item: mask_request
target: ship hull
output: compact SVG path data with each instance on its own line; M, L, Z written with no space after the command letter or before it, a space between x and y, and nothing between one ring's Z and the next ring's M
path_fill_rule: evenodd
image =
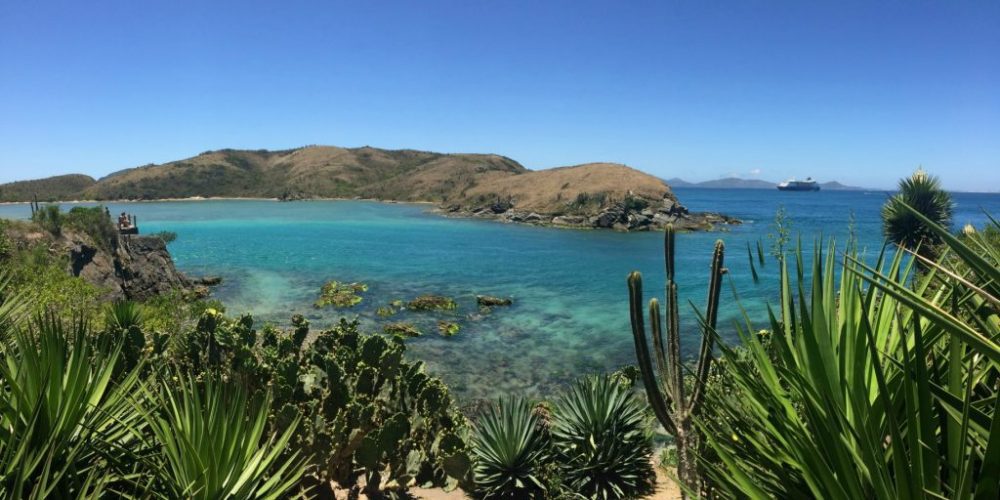
M820 187L817 185L810 185L808 186L778 186L777 189L783 191L819 191Z

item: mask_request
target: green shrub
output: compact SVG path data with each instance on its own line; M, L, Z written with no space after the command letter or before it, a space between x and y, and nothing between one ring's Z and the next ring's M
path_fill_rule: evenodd
M14 246L7 232L10 223L6 219L0 218L0 260L8 257L14 252Z
M582 379L555 402L551 427L552 441L556 458L568 489L589 498L615 499L624 498L636 498L651 491L656 477L651 465L652 449L652 438L649 421L629 387L609 375Z
M515 398L501 398L495 406L491 406L478 423L473 440L474 478L476 494L483 498L533 498L546 492L543 470L550 459L550 444L541 421L527 400Z
M69 212L63 215L63 226L78 230L88 235L98 247L107 250L113 248L117 240L118 232L107 211L104 206L82 207L72 207Z
M53 204L48 204L42 206L32 214L32 221L39 225L43 229L51 234L56 236L61 235L63 220L63 214L59 205Z
M165 244L173 243L177 238L177 233L170 231L158 231L160 232L153 233L149 236L160 238Z

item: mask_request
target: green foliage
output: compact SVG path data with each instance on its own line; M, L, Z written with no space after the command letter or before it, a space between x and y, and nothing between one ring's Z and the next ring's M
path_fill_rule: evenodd
M0 378L4 388L0 402L0 496L7 498L45 498L96 497L108 489L126 488L132 469L130 450L135 441L130 430L141 424L129 398L138 385L138 371L132 371L112 379L120 352L120 345L94 346L83 322L65 325L52 314L37 320L29 329L12 333L12 321L1 321L5 340L0 347Z
M165 243L168 244L174 242L177 238L177 233L170 231L158 231L160 232L153 233L149 236L158 237Z
M70 275L67 271L70 265L67 257L58 257L50 254L46 245L39 244L13 254L8 258L6 263L11 272L9 285L11 289L30 293L32 299L29 305L31 315L39 315L49 311L57 311L65 318L80 316L88 320L96 318L101 309L101 297L104 291L98 288L81 278Z
M496 406L491 406L478 424L473 440L474 471L475 491L480 498L533 498L545 492L542 471L550 456L550 443L539 418L525 399L501 398Z
M623 207L626 211L635 212L640 212L650 206L649 201L643 198L638 197L630 195L627 195L622 202Z
M336 281L331 281L323 285L320 296L314 304L314 307L319 308L330 306L341 308L351 307L361 302L362 298L359 294L368 290L368 286L363 283L344 283Z
M0 218L0 259L4 259L10 256L14 250L14 246L7 232L10 224L8 220Z
M276 432L268 433L267 419L271 405L269 394L261 401L251 401L241 386L220 384L209 378L200 384L182 375L162 385L162 393L149 396L155 407L142 413L158 453L151 460L156 493L163 498L215 499L220 498L252 498L271 499L284 498L291 493L303 474L302 460L298 451L282 456L297 427L299 419L294 419Z
M635 498L651 491L655 478L651 463L652 451L650 430L644 410L635 399L629 387L610 375L583 379L556 401L551 427L552 442L566 488L587 498L602 499Z
M53 235L57 236L61 234L63 223L63 214L59 206L54 204L48 204L42 206L32 214L32 221L39 225L43 229Z
M453 310L457 308L457 304L452 298L443 296L433 295L422 295L407 303L407 308L418 311L447 310Z
M205 312L194 329L181 337L171 351L179 363L195 374L242 381L255 391L270 387L274 396L274 422L281 429L300 417L302 422L291 441L291 449L304 450L311 480L321 485L333 480L350 489L363 482L371 493L391 484L402 491L412 484L457 485L445 472L445 465L458 459L465 445L461 436L466 422L454 407L451 396L442 382L425 374L423 364L404 361L405 346L400 340L359 333L357 323L344 320L334 328L313 334L313 341L306 346L305 339L311 335L308 322L300 316L293 318L293 330L285 332L268 327L258 335L249 316L232 320L211 309Z
M772 227L774 232L769 232L767 236L771 241L771 250L770 254L779 261L783 260L787 248L790 241L791 227L791 220L788 218L786 208L782 205L777 209ZM757 251L760 252L760 247Z
M658 299L651 299L648 306L653 348L651 356L647 338L643 312L642 278L640 272L632 272L628 278L631 323L638 364L649 402L657 419L668 433L674 436L679 458L678 475L681 482L692 492L701 488L702 476L695 458L700 444L700 437L692 425L692 419L700 411L706 380L710 372L716 323L718 314L722 276L726 271L723 266L724 245L721 240L716 242L709 275L708 302L704 316L698 317L702 324L702 340L691 386L687 388L681 356L678 288L675 279L675 233L672 225L665 230L664 251L667 281L666 292L666 343L664 339Z
M836 250L832 243L825 255L818 243L809 273L800 252L794 259L799 271L792 276L782 262L780 308L771 318L770 334L751 334L749 328L740 329L741 349L723 348L722 376L726 384L710 384L705 404L713 410L694 419L708 441L703 463L719 496L759 498L998 498L1000 463L1000 415L997 411L997 368L1000 364L1000 322L996 297L1000 296L1000 251L980 239L959 239L916 209L905 204L900 207L937 237L964 265L964 271L950 265L948 260L924 262L925 272L915 277L902 254L869 266L859 260L851 247L841 260L838 286Z
M899 183L899 192L890 198L882 208L883 232L888 240L910 250L919 251L922 256L933 259L935 255L934 249L942 240L937 231L914 214L913 209L934 224L946 227L950 227L954 205L949 193L942 188L938 179L919 168L911 177L902 179Z
M107 250L113 248L117 243L118 232L106 210L103 206L87 207L76 206L62 216L64 227L76 229L88 235L98 247Z

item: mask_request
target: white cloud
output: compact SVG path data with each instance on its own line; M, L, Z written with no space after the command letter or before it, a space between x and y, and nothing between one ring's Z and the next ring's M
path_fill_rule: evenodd
M759 176L762 172L763 171L759 168L754 168L749 171L749 174L752 176Z

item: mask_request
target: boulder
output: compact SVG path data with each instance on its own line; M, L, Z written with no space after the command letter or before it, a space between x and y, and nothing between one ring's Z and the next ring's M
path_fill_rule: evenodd
M582 216L576 216L568 215L566 216L558 216L553 218L552 221L553 224L558 225L577 226L582 225L588 220Z

